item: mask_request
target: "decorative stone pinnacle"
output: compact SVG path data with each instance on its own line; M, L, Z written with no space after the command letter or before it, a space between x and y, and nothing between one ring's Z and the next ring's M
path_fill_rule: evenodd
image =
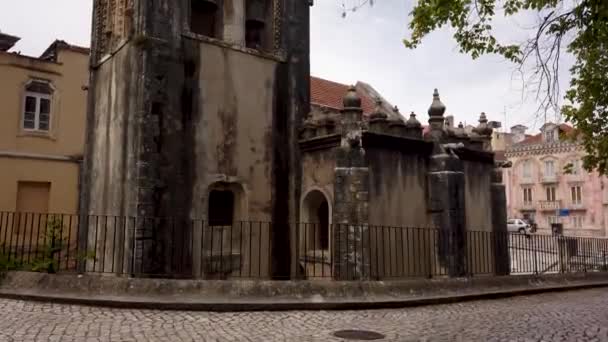
M343 99L343 104L344 108L361 108L361 99L357 94L355 86L351 85Z
M370 116L370 120L381 119L385 119L389 116L383 112L382 107L383 102L381 98L380 97L376 97L375 102L376 105L374 111Z
M493 129L487 125L488 121L485 113L483 111L480 115L479 120L479 122L478 126L472 131L481 136L491 136Z
M413 128L417 128L421 127L421 123L416 119L416 114L412 111L410 114L410 118L407 120L406 125L409 127Z
M485 112L481 112L479 119L479 123L486 123L488 122Z
M446 107L441 101L439 95L438 91L435 87L433 95L433 100L428 112L430 119L437 118L441 118L441 121L443 121L443 114L445 113Z

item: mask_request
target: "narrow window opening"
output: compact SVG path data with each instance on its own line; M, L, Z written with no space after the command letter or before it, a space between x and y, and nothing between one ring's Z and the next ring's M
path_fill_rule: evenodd
M227 226L232 225L234 216L234 203L235 197L232 191L213 190L210 192L209 199L208 216L209 224L213 226Z
M190 27L191 31L197 34L204 35L209 37L216 38L216 25L218 9L217 3L213 0L191 0L191 10Z
M264 0L248 0L247 5L246 34L245 33L246 47L256 49L262 49L264 42L263 40L265 28L265 14L266 12Z

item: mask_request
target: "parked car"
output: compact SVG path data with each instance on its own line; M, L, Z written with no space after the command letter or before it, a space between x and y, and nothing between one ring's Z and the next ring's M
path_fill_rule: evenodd
M509 219L507 222L507 230L510 232L517 232L523 234L531 233L532 228L531 225L522 219Z

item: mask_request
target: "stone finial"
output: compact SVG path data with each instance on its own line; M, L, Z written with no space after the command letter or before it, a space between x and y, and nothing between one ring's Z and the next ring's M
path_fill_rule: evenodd
M441 102L438 91L437 89L434 89L433 98L433 100L428 112L430 118L429 120L433 119L434 118L441 118L441 121L443 121L443 116L445 112L446 108L446 106Z
M385 119L389 116L382 111L382 106L383 102L382 101L378 96L375 101L376 106L375 107L374 112L369 116L370 120L370 121L375 120L380 120Z
M351 85L343 99L343 104L344 108L361 108L361 99L358 95L355 86Z
M412 111L409 118L406 123L406 126L409 128L419 128L421 127L421 123L416 119L416 114Z
M389 133L396 136L406 136L406 126L400 114L392 118L389 122Z
M465 131L464 126L462 122L459 122L459 123L455 129L454 128L455 135L459 138L466 138L467 136L466 132Z
M488 125L488 121L485 113L483 112L482 111L479 118L479 122L478 126L473 129L473 132L479 135L480 136L490 136L492 133L493 129Z

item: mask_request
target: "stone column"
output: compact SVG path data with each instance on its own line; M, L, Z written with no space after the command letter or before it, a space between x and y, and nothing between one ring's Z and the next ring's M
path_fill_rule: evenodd
M431 158L428 176L428 194L429 206L434 226L439 229L437 254L440 265L450 277L460 277L466 275L466 231L465 198L464 190L465 180L462 162L449 147L442 145L446 137L443 125L444 119L443 115L446 108L440 100L436 89L433 95L433 102L429 110L429 118L430 130L429 139L434 142L434 152Z
M354 87L351 87L344 99L344 109L342 113L342 137L341 144L336 153L334 196L332 245L333 265L333 277L338 280L361 280L368 279L370 273L369 250L368 204L369 198L369 169L362 143L362 117L361 100L357 95Z
M505 186L502 181L502 167L510 167L510 163L498 162L495 169L493 171L491 189L492 230L492 234L494 242L494 253L495 271L496 275L508 275L510 271L510 258L508 248L508 242L509 236L507 230L507 224L506 199Z

